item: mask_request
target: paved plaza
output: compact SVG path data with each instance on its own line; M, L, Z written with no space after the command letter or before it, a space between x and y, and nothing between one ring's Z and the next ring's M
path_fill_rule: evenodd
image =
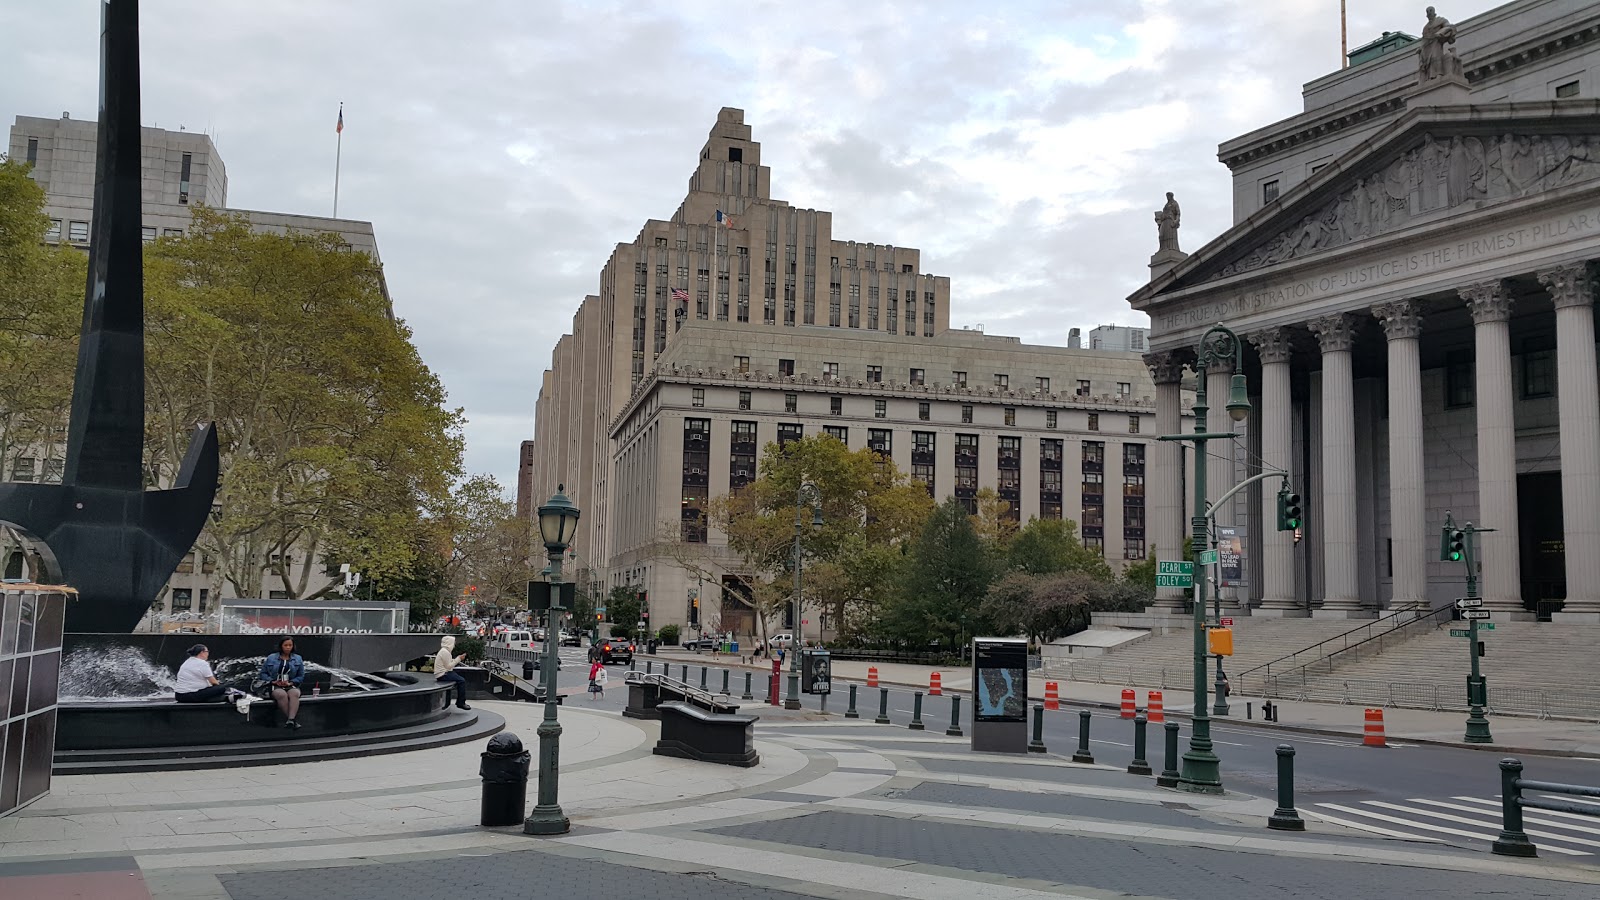
M1041 898L1472 897L1585 898L1600 896L1600 871L1577 829L1537 861L1490 856L1480 829L1458 835L1395 827L1302 804L1306 834L1271 832L1263 826L1275 803L1245 781L1218 797L1181 794L1125 772L1125 738L1108 719L1097 765L1071 764L1065 742L1040 755L972 753L968 740L904 727L822 714L813 708L790 712L755 703L760 766L744 769L653 756L658 724L620 716L621 690L599 702L575 698L563 711L561 802L574 824L569 835L529 838L518 828L479 827L478 743L370 758L250 768L57 778L50 795L0 824L0 897L221 900L270 900L289 894L354 900L438 897L689 898ZM541 710L533 705L485 701L531 744Z

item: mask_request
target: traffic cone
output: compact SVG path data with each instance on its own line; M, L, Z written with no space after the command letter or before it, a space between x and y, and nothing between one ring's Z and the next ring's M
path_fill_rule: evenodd
M1364 733L1363 746L1387 748L1383 711L1381 708L1375 709L1368 707L1365 711Z
M1044 708L1047 710L1059 710L1058 686L1057 682L1051 681L1046 681L1045 690Z
M878 671L877 667L873 666L867 670L867 687L874 688L878 687Z
M1164 708L1163 691L1147 691L1147 721L1151 723L1164 723Z
M1136 691L1130 688L1124 688L1121 693L1121 702L1120 717L1126 719L1131 719L1135 718L1137 712L1136 705Z
M942 687L941 674L937 671L933 671L930 676L929 696L942 696Z

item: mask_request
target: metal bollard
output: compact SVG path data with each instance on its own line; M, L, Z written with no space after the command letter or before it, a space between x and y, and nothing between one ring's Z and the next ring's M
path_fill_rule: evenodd
M1134 720L1134 758L1127 768L1127 773L1139 775L1152 775L1152 770L1146 758L1147 742L1147 716L1142 712L1137 714Z
M752 673L747 671L744 676L744 690L741 699L745 700L749 700L753 699L752 686Z
M729 685L730 671L725 668L722 672L722 688L721 693L726 694L730 693Z
M689 682L689 666L686 664L682 664L682 673L681 680L686 686Z
M844 715L845 717L850 719L859 718L859 714L857 710L857 686L853 684L848 686L848 708Z
M1247 720L1253 719L1253 701L1246 701Z
M634 657L630 656L629 663L629 671L636 671L636 661Z
M1036 705L1033 709L1033 729L1032 738L1027 747L1028 752L1046 753L1046 746L1043 741L1042 736L1044 706Z
M646 674L653 674L653 661L647 660Z
M1276 830L1303 831L1305 827L1304 821L1297 813L1294 803L1294 763L1295 749L1290 744L1279 744L1276 749L1278 764L1278 804L1268 821L1268 828Z
M708 671L707 667L703 666L701 667L700 690L708 690Z
M1090 724L1091 714L1089 710L1080 710L1080 723L1078 741L1078 747L1072 757L1072 761L1077 763L1094 764L1094 759L1089 749L1090 733Z
M964 735L960 724L960 703L961 697L952 695L951 700L951 718L950 725L945 732L947 736L953 736L960 737Z
M1519 782L1523 767L1519 759L1508 757L1500 761L1502 792L1503 827L1499 835L1492 845L1492 854L1519 857L1537 857L1537 850L1523 829L1521 786Z
M1168 787L1176 787L1181 777L1178 765L1179 725L1175 722L1165 722L1165 756L1163 770L1156 780L1157 786Z
M924 730L924 724L921 719L922 709L923 693L919 691L914 693L913 712L913 716L911 721L908 726L910 730Z
M875 720L875 724L890 724L890 719L888 715L889 688L880 688L880 707L878 715Z

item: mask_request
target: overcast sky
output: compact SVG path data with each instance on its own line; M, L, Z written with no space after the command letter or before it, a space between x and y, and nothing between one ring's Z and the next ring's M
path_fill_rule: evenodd
M1157 238L1151 216L1170 189L1184 206L1181 246L1193 251L1231 223L1229 175L1215 157L1218 143L1300 111L1300 85L1339 67L1339 0L871 0L618 2L378 0L148 0L143 5L143 113L146 124L212 132L228 170L230 206L307 214L331 213L337 108L346 104L340 215L373 222L397 312L413 326L422 355L469 417L467 467L514 489L519 441L531 436L540 373L615 244L633 240L644 221L674 212L719 107L742 107L772 171L772 195L798 206L834 211L834 237L921 248L924 270L952 277L952 324L1063 345L1068 327L1147 323L1123 299L1145 281ZM0 115L96 117L99 1L0 0ZM1420 34L1425 3L1348 0L1351 47L1393 29ZM1494 0L1443 0L1439 12L1457 22L1498 4Z

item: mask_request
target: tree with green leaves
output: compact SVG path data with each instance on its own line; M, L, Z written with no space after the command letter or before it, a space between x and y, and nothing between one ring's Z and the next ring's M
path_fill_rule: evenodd
M1034 575L1041 575L1068 572L1081 572L1109 582L1113 577L1112 570L1099 553L1085 546L1078 537L1076 523L1062 519L1036 519L1029 521L1010 542L1005 551L1005 560L1008 568Z
M880 610L881 633L918 646L935 644L953 651L961 649L975 633L985 629L979 606L987 593L991 578L991 561L970 516L960 502L952 497L935 509L909 547L905 575L894 598Z

